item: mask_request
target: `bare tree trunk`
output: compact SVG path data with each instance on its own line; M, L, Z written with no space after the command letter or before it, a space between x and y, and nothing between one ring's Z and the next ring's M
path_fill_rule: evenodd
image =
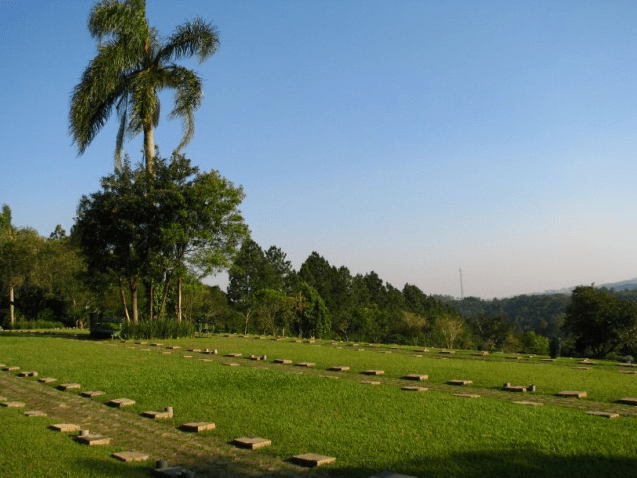
M13 285L10 285L9 288L9 320L11 325L13 325L15 321L14 308L14 289Z
M152 279L148 281L147 280L148 300L148 318L149 320L153 320L154 316L153 312L154 298L154 287Z
M134 324L138 324L139 319L138 312L138 293L137 282L130 284L131 296L132 319Z
M177 282L177 320L180 324L182 320L182 281L181 277L178 277Z
M164 283L164 288L161 306L159 314L160 319L164 316L165 312L165 307L167 299L168 292L172 281L172 275L168 274Z
M127 307L126 302L125 292L123 287L121 278L119 278L119 280L120 299L123 310L124 315L127 322L130 323L130 318Z

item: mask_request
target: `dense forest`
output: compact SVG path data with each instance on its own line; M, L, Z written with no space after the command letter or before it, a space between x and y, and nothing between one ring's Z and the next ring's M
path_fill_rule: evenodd
M4 205L0 223L0 319L4 328L63 327L88 327L91 316L116 316L132 322L134 315L128 313L134 300L138 322L175 322L188 324L186 334L196 331L324 338L358 341L548 354L550 339L561 337L563 353L595 356L634 352L637 320L637 290L613 290L579 287L571 294L524 295L503 299L456 298L430 295L409 283L399 289L384 281L373 271L363 274L352 274L347 267L332 265L317 252L312 252L296 271L283 250L273 245L265 250L247 235L228 257L229 284L226 291L204 284L195 268L178 261L172 270L163 264L135 282L134 287L123 287L124 272L118 270L99 253L83 245L80 217L69 236L60 226L46 239L30 228L16 228L11 223L11 209ZM592 334L600 338L602 332L588 330L598 315L601 323L608 324L610 315L618 320L617 332L595 342L581 339ZM584 311L599 311L583 320ZM158 160L157 167L161 171L165 162ZM156 206L158 198L148 200ZM131 265L127 254L125 264Z

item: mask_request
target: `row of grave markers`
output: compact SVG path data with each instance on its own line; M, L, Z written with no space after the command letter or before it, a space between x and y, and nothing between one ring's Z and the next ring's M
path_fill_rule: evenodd
M76 424L63 423L50 425L49 428L56 431L66 433L79 433L74 437L77 442L90 446L109 445L112 439L98 434L92 433ZM294 456L289 460L301 466L314 467L336 462L336 458L313 453L307 453ZM236 438L232 443L238 447L254 450L271 445L271 440L252 436ZM153 472L156 476L194 476L191 471L175 467L168 467L165 461L159 460ZM149 459L149 455L142 452L129 451L114 453L112 457L124 462L137 461L145 461ZM198 432L214 429L216 424L206 422L185 423L180 427L183 431ZM167 407L162 411L152 411L142 412L141 415L153 419L163 419L172 418L174 414L173 407ZM120 408L135 405L135 401L127 398L111 399L106 404L112 407ZM8 408L23 408L27 405L23 402L10 401L0 396L0 406ZM59 390L64 391L82 388L79 383L66 383L56 386ZM83 396L91 398L106 393L102 391L91 390L79 393ZM46 417L46 413L39 411L27 411L24 416L33 417ZM391 472L383 472L373 477L409 477ZM34 371L18 373L22 377L37 377L38 373ZM16 371L21 368L14 366L8 367L0 364L3 371ZM39 379L40 383L49 383L56 382L55 378L48 377Z

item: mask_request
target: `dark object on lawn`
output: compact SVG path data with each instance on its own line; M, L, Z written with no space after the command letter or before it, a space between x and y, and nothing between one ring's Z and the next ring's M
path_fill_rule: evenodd
M634 362L634 357L630 355L626 355L621 357L621 361L624 363L630 364Z
M90 323L90 336L96 338L112 338L119 337L124 319L115 317L103 317L98 314L91 314Z
M552 338L549 345L550 353L550 357L554 359L558 358L560 357L561 349L561 338Z

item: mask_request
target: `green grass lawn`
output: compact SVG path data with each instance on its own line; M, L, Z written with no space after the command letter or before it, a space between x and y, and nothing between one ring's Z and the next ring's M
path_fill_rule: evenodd
M183 347L167 356L152 346L150 353L120 345L113 347L86 340L5 335L0 337L0 362L58 378L58 383L79 382L83 390L96 389L108 392L93 400L104 401L125 396L138 402L125 413L136 413L171 406L175 409L174 426L191 421L214 421L218 428L205 434L227 441L246 434L272 439L272 446L256 452L287 458L300 453L312 452L337 457L337 463L329 466L335 476L366 476L384 470L429 477L505 476L552 477L557 475L587 477L612 476L634 476L637 468L637 418L623 417L613 420L590 416L579 410L557 406L525 407L497 398L464 399L443 391L403 392L398 385L368 386L345 377L361 378L360 370L383 369L386 377L397 378L409 373L428 374L430 384L441 384L451 379L473 379L475 388L500 389L504 381L522 385L534 383L539 387L534 396L549 396L561 390L587 390L589 399L608 403L609 409L617 398L637 396L637 376L619 374L616 364L601 364L584 371L572 370L576 362L566 358L550 364L535 359L525 364L495 356L478 359L469 355L442 359L433 351L416 358L412 349L391 350L391 354L378 353L379 347L358 352L359 346L342 345L341 349L319 340L320 348L306 343L219 337L163 342ZM268 369L223 366L219 361L202 362L203 355L192 353L193 358L185 359L186 348L218 348L220 356L230 352L244 353L244 357L232 360L243 365L259 365L245 359L248 354L266 354L269 367L275 357L316 363L315 370L345 364L352 369L336 381L313 374L298 374L300 367L272 366ZM6 433L35 434L36 422L8 409L0 410L2 444L11 436ZM30 455L19 453L24 441L0 450L0 472L9 466L24 470ZM45 451L56 444L35 441L29 448ZM43 476L111 476L108 469L102 474L87 475L55 473ZM73 462L74 444L68 445L68 461ZM109 460L105 468L122 466ZM139 473L140 467L133 467L131 473Z

